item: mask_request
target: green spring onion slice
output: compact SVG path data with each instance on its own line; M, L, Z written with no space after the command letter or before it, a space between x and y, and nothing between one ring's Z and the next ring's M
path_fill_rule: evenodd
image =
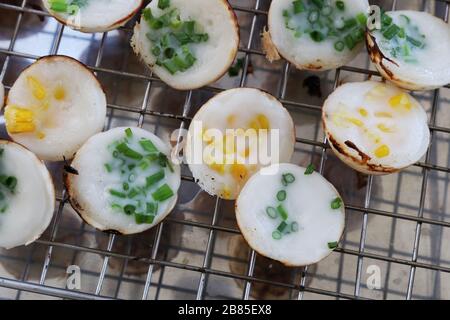
M338 242L328 242L328 248L332 250L336 249L338 246Z
M309 164L304 173L306 175L310 175L314 172L315 168L316 167L312 164Z
M278 240L282 238L282 234L277 230L276 230L272 232L272 238L276 240Z
M287 220L288 218L288 214L286 210L282 204L281 204L277 206L277 210L280 216L283 220Z
M331 208L334 209L339 209L342 205L342 199L338 197L334 199L331 203Z
M270 206L266 208L266 212L269 217L273 219L275 219L278 215L278 211L274 207L270 207Z
M174 195L173 190L166 184L165 184L160 187L154 192L152 194L153 199L160 202L164 201L170 198Z
M285 200L287 195L286 191L284 190L280 190L279 192L278 190L276 197L279 202L280 200L280 202Z

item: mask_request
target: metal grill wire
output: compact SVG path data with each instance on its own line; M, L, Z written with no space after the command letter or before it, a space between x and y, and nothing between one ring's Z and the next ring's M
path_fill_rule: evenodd
M320 263L319 267L337 258L336 275L319 274L313 267L290 270L293 275L290 281L280 281L270 276L256 275L259 262L256 252L249 250L247 259L241 259L217 251L217 238L224 242L224 235L237 237L239 232L234 223L226 220L224 211L229 205L217 198L207 200L212 206L208 212L196 212L196 208L192 208L193 219L176 214L170 216L152 232L147 254L131 255L130 237L109 235L105 241L94 244L60 240L57 234L67 227L64 222L64 211L70 210L65 192L61 191L57 198L59 204L48 234L29 247L25 254L13 257L3 251L0 261L18 260L23 268L18 278L1 273L0 287L9 288L0 292L0 297L11 299L37 298L102 299L129 298L155 299L164 298L164 292L174 292L174 296L200 299L231 298L248 299L255 296L252 290L258 286L267 291L276 288L288 293L287 298L294 299L321 298L354 299L377 298L450 298L442 294L444 277L450 273L450 264L443 259L420 259L420 243L423 226L437 228L442 243L450 225L447 208L440 214L427 213L426 201L430 176L444 184L444 195L448 194L450 166L433 162L433 146L443 142L449 145L450 126L437 124L439 109L447 101L449 85L430 94L416 95L422 101L430 101L430 127L433 145L427 153L425 159L404 172L396 175L397 190L408 174L416 177L418 205L408 207L400 214L398 195L392 202L391 211L370 206L373 201L389 202L383 199L374 199L373 192L374 181L387 178L369 176L366 181L362 205L350 203L346 205L347 212L360 217L360 236L357 242L346 239L330 258ZM115 79L112 85L113 97L108 97L108 122L105 129L113 126L117 118L126 118L129 123L142 127L150 122L155 130L167 124L172 128L187 128L190 120L198 105L198 95L208 96L228 88L249 85L249 77L257 61L264 61L259 42L260 27L264 25L270 0L230 1L239 18L245 17L246 24L241 27L242 42L238 54L244 59L244 68L238 82L209 86L200 90L185 92L181 108L176 112L167 112L152 105L152 93L156 91L173 93L157 78L150 74L127 70L130 52L125 53L121 64L106 68L103 63L109 35L113 32L93 36L90 40L98 48L94 63L87 65L100 77L109 76ZM2 64L0 80L4 81L15 60L28 64L41 56L15 49L26 14L47 18L48 14L32 4L32 0L0 1L0 11L17 16L13 25L3 26L12 29L8 48L0 47L0 60ZM66 266L52 265L58 254L70 255L73 264L80 253L101 258L97 271L81 270L95 287L81 290L68 290L65 285L48 278L49 269L58 267L63 275ZM395 224L410 223L413 242L409 250L400 252L391 246L386 250L366 245L371 217L391 220L391 241L396 230ZM195 233L200 232L205 235L202 248L193 249L182 245L186 239L166 250L189 251L201 256L201 263L189 263L188 259L169 259L167 253L160 258L161 243L165 231L174 232L168 228L174 225ZM273 92L291 112L316 116L320 114L321 104L310 103L308 99L289 99L288 92L293 78L300 73L284 62L278 69L272 69L278 84ZM327 163L333 159L321 132L319 116L316 120L316 140L297 135L297 145L311 159L318 160L320 173L325 173ZM372 295L362 284L365 260L383 266L388 274L384 279L386 289ZM365 67L345 66L324 76L332 89L346 79L343 74L363 78L380 77L365 59ZM144 84L140 107L118 104L118 81L138 81ZM435 272L432 294L415 294L415 278L418 271ZM58 24L48 54L59 54L61 43L66 37L72 37L74 33ZM407 283L402 290L387 288L391 280L388 275L397 267L402 268ZM245 273L233 272L215 264L216 259L227 262L234 261L245 266ZM444 19L448 21L450 2L446 0L422 1L422 11L432 2L444 9ZM217 283L219 278L225 286L236 286L233 294L214 293L211 283ZM132 261L145 265L146 273L140 276L128 274L127 268ZM79 235L86 233L99 238L98 232L80 222L74 227ZM182 187L196 188L188 171L183 169ZM170 283L170 275L180 271L189 283ZM109 274L111 258L122 262L119 272ZM37 280L33 280L30 274L37 264L41 265ZM126 248L114 248L120 237L129 243ZM105 279L115 284L115 290L104 290ZM122 292L123 284L133 284L138 289ZM130 37L131 24L118 31ZM394 10L401 1L388 1ZM186 207L175 211L190 212ZM351 278L343 277L346 273L354 274ZM321 281L333 284L322 286ZM34 257L36 252L43 252L38 257ZM204 215L200 220L194 215ZM11 88L5 83L5 89Z

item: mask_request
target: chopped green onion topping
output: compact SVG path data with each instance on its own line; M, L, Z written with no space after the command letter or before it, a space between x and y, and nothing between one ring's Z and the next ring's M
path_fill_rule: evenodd
M305 6L303 2L303 0L297 0L293 2L293 9L295 14L297 14L305 11Z
M284 221L282 221L277 228L277 229L280 233L284 233L283 232L286 228L289 225Z
M126 215L133 215L135 213L136 209L137 208L133 205L127 204L129 205L124 206L123 210Z
M332 250L336 249L338 246L338 242L328 242L328 248Z
M124 193L113 189L110 189L109 191L112 196L120 198L125 198L128 196Z
M285 190L282 190L278 191L278 192L276 196L278 201L283 201L285 200L287 195Z
M106 163L105 165L104 163L104 166L107 172L112 172L112 166L110 164Z
M276 230L272 232L272 238L276 240L277 240L281 239L282 235L278 230Z
M345 9L345 3L342 1L336 1L336 5L337 9L341 10L339 11L344 11Z
M170 0L159 0L158 3L158 8L163 10L169 7L170 5Z
M230 67L228 71L228 75L231 77L235 77L239 75L240 71L243 69L244 65L244 58L239 58L241 59L237 59L236 63L232 66Z
M286 210L285 209L281 203L279 206L278 204L277 210L280 216L283 220L287 220L288 218L288 214Z
M128 198L133 199L135 197L139 194L139 191L136 189L134 188L130 190L128 194Z
M413 38L409 36L406 36L406 40L413 45L417 47L422 47L423 45L424 44L420 41Z
M134 135L133 134L131 128L127 128L125 131L127 137L130 138Z
M324 4L324 0L312 0L310 1L320 9L323 8Z
M392 23L393 19L388 15L385 13L383 13L381 17L381 19L382 25L387 26L388 26Z
M400 29L397 25L393 24L389 26L388 29L383 32L383 36L387 39L390 40L399 33Z
M158 152L158 150L155 146L151 140L145 139L141 139L139 142L140 146L146 151L150 153Z
M351 51L356 45L356 43L353 38L351 34L349 34L344 37L345 46L346 45Z
M304 173L306 175L310 175L314 172L315 168L316 167L312 164L309 164Z
M331 208L334 209L339 209L341 207L342 203L342 199L338 197L334 199L331 203Z
M153 203L154 202L150 203L146 203L146 213L149 214L156 214L158 209L158 203Z
M334 44L334 48L337 49L335 50L340 52L343 51L345 47L345 43L342 41L338 41Z
M333 10L331 6L328 5L324 6L321 10L321 14L324 16L330 16L332 14Z
M208 41L209 37L208 33L201 33L197 32L198 27L195 20L186 21L182 21L180 17L179 10L175 8L170 8L170 1L159 1L158 6L164 11L160 17L155 17L150 8L146 8L143 13L144 20L148 23L149 27L155 31L147 34L147 38L151 41L151 53L155 56L157 65L165 68L169 73L173 74L185 71L191 67L197 60L192 51L190 45Z
M154 200L161 202L166 200L172 197L174 194L171 188L166 184L165 184L160 187L154 192L152 194L152 198L153 196Z
M357 20L359 24L365 27L366 27L367 23L367 18L366 14L362 13L358 13L356 16L356 20Z
M297 222L295 222L295 221L291 223L290 227L292 232L297 232L299 230L299 226Z
M120 143L120 144L116 146L116 150L121 153L125 156L129 158L140 160L143 158L143 155L136 151L132 149L125 143Z
M134 218L135 216L135 222L138 224L152 224L154 220L155 216L155 215L146 214L142 213L135 213Z
M319 12L317 10L314 10L310 11L310 12L308 16L308 21L311 23L315 23L319 18Z
M319 31L315 30L310 33L310 35L311 39L315 41L316 42L320 42L324 40L325 38L325 36Z
M267 215L271 218L274 219L278 216L278 211L273 207L267 207L266 210Z
M292 174L290 173L286 173L288 174L283 174L282 177L282 182L287 183L285 184L290 184L294 182L295 180L295 176Z
M164 170L161 170L156 173L146 178L146 188L148 188L152 186L158 182L164 179L165 175L165 174Z

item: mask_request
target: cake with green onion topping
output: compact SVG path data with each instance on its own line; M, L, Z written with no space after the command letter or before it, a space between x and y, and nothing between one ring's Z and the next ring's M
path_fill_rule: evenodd
M104 32L115 29L126 24L137 12L143 4L143 0L43 0L43 4L50 14L63 24L80 31L88 33L100 32Z
M332 184L321 175L314 171L312 164L306 168L291 164L283 163L270 166L270 174L262 170L254 174L245 185L236 201L236 217L239 228L250 247L263 256L279 261L287 266L302 266L314 264L328 256L338 245L343 233L345 222L345 210L343 200Z
M134 50L151 69L158 76L171 87L182 90L194 89L210 84L217 80L228 71L237 53L239 41L239 33L236 16L226 0L153 0L143 11L140 23L136 24L131 44Z
M450 83L450 26L441 19L425 12L413 11L393 11L384 13L381 17L381 29L375 29L367 33L367 45L371 59L384 77L398 86L410 90L429 90L441 87Z
M173 208L177 200L177 192L180 185L180 167L170 160L170 148L153 134L143 129L119 127L96 135L87 141L78 152L71 165L71 169L66 174L65 181L71 203L73 207L87 223L102 231L112 231L124 234L131 234L141 232L150 228L162 221Z
M368 4L367 0L273 0L270 7L268 18L268 30L263 31L263 47L269 61L277 60L283 57L299 69L318 71L333 69L344 65L351 61L363 48L365 31L367 23L367 16Z
M55 193L52 179L45 165L31 152L20 145L12 142L0 140L0 247L8 249L19 246L28 244L40 237L42 233L46 230L52 219L55 205Z

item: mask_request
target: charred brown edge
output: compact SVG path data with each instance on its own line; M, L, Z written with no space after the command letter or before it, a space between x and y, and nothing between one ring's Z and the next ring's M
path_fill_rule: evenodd
M160 80L170 87L177 90L184 91L194 90L202 88L215 82L222 78L228 71L231 66L234 62L236 58L239 51L240 35L240 29L237 16L235 12L227 0L220 0L224 5L234 23L234 29L236 32L237 36L235 49L231 52L229 62L225 67L224 65L224 70L217 76L213 79L203 84L194 87L174 86L167 83L161 79ZM133 50L138 56L142 63L152 70L154 66L149 64L145 62L141 55L139 46L132 41L131 46ZM140 22L137 22L134 28L133 32L136 32L136 28L140 28ZM157 1L153 0L151 1Z
M369 30L366 30L366 45L368 52L369 56L374 63L380 66L382 69L391 80L396 80L396 79L393 73L389 68L384 65L383 60L384 60L388 61L397 66L399 65L396 62L389 58L385 56L379 47L376 41L376 38L371 34Z
M362 166L365 166L371 171L382 173L392 173L396 172L400 170L392 167L388 167L380 165L370 163L371 158L359 149L353 142L348 140L343 143L348 147L353 149L358 153L361 158L360 159L346 152L339 142L330 134L329 135L325 120L326 115L323 111L322 120L322 124L328 140L329 142L336 151L341 154L345 157L350 158L354 162Z
M363 163L367 164L367 162L371 160L370 156L369 156L358 148L352 141L348 140L347 139L344 143L345 145L354 150L358 153L361 158Z
M127 16L104 28L105 32L113 30L119 27L127 22L133 18L141 8L143 6L144 0L140 0L140 3L134 11L127 15ZM50 10L47 10L52 17L60 23L74 30L84 33L96 33L98 32L86 31L85 32L86 28L78 28L77 26L70 24L65 20L51 13Z

